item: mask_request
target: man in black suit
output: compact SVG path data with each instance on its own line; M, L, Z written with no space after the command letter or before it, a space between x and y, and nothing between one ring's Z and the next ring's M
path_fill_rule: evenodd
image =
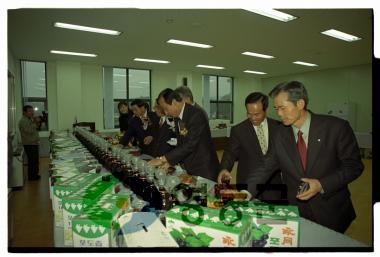
M169 124L164 112L162 108L159 104L158 102L158 98L157 97L156 102L154 109L156 114L159 118L159 125L157 129L154 134L152 143L153 145L152 156L154 157L158 157L163 155L172 150L175 146L168 143L171 139L176 139L175 127L170 125Z
M247 184L247 180L250 176L250 172L255 172L262 164L264 156L270 151L274 135L277 131L280 124L278 121L266 117L266 112L268 105L268 96L259 92L255 92L248 95L245 100L245 105L247 112L247 119L233 127L232 127L227 147L224 151L220 167L221 171L218 177L218 182L221 183L222 177L230 177L230 172L233 168L234 162L238 160L236 184ZM274 185L278 185L282 184L280 169L272 174L266 183L269 189L261 193L259 198L264 201L269 200L281 200L281 193Z
M302 83L295 81L279 83L269 94L274 100L274 106L284 125L279 130L274 139L273 150L268 153L264 160L264 165L258 170L250 175L248 182L251 190L256 190L258 184L265 182L273 170L281 168L283 181L287 186L287 195L290 204L299 206L300 216L342 233L347 229L356 216L349 193L348 184L360 176L364 168L355 136L352 129L347 121L331 116L314 114L307 110L308 98L307 91ZM307 182L310 188L305 192L298 194L297 190L301 181Z
M145 102L140 99L135 99L131 104L132 109L134 116L130 121L128 125L128 129L120 140L119 143L125 146L128 145L132 138L134 138L141 150L141 153L151 155L153 150L152 142L154 133L158 128L159 119L157 115L153 112L148 111L149 105Z
M177 139L177 145L175 149L156 159L150 161L150 165L164 165L169 164L172 166L178 164L182 164L187 172L191 175L200 176L215 181L217 180L219 162L216 153L211 137L211 134L207 118L201 110L189 104L185 103L178 93L171 89L167 88L160 93L159 98L159 105L162 106L166 114L177 118L176 123L176 127L178 132Z

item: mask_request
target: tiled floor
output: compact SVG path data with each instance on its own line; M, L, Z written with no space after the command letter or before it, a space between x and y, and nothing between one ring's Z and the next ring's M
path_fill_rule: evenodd
M54 247L53 236L53 215L49 196L48 181L48 168L49 158L41 158L41 179L38 181L28 181L22 189L11 193L11 197L9 201L9 207L10 215L13 219L13 236L8 245L12 247ZM353 202L357 213L357 217L345 234L368 245L372 245L372 201L371 197L372 193L372 160L363 160L365 165L365 170L360 178L353 182L350 186ZM221 154L219 151L218 155L220 158Z

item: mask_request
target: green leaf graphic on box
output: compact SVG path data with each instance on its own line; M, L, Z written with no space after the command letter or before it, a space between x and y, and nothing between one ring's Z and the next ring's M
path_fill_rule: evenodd
M261 224L259 227L260 230L265 234L269 234L270 232L270 231L274 228L266 224Z
M182 227L181 229L183 234L186 236L184 237L193 236L195 237L196 235L191 228L186 228Z
M199 239L203 242L205 246L209 246L210 242L215 238L211 237L205 233L199 233L198 236Z
M178 229L174 229L169 232L172 237L173 237L173 239L177 240L182 239L180 240L184 240L184 238L180 231L176 230Z
M254 240L258 240L261 239L261 238L264 234L262 231L256 228L252 229L252 236Z
M187 246L194 247L203 247L208 245L204 245L202 241L197 238L192 236L187 236L189 237L186 237L185 241L187 244Z

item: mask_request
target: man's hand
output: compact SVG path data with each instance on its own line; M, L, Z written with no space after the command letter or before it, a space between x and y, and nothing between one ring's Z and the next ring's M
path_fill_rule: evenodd
M148 136L144 138L144 145L148 145L153 141L153 137L152 136Z
M161 157L156 158L149 161L148 164L154 166L163 166L161 165L169 164L166 159L165 156L161 156Z
M310 199L316 195L316 194L321 192L322 188L322 187L318 179L302 178L301 180L305 182L309 183L310 189L305 192L301 194L296 196L298 199L303 200L305 201Z
M229 171L225 169L224 169L222 170L221 170L218 176L217 180L218 184L222 184L223 182L223 181L227 180L231 180L231 175Z

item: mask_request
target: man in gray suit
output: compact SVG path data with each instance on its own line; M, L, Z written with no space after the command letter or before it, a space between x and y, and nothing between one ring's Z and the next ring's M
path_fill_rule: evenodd
M303 84L297 81L279 83L269 94L274 100L274 106L283 123L274 139L273 150L268 153L261 168L250 174L248 182L251 191L257 191L257 185L265 182L274 170L281 169L283 181L287 186L287 195L289 203L298 206L301 216L322 225L339 232L344 233L356 216L350 196L348 184L360 176L364 168L355 136L348 122L339 118L331 116L314 114L307 109L308 99L308 94ZM301 194L297 192L301 181L309 183L309 189Z
M222 177L230 177L230 172L233 168L234 162L238 160L236 184L246 184L251 172L253 172L262 165L264 156L270 151L274 135L277 131L280 125L278 121L266 117L266 112L268 105L268 96L259 92L255 92L248 95L245 100L245 105L247 112L247 119L240 123L232 127L227 147L224 151L220 167L221 171L218 177L218 182L221 183ZM269 190L272 185L282 185L281 174L279 170L270 177L266 183L268 190L261 192L259 199L264 201L281 200L281 192L278 190Z
M190 104L199 109L204 113L208 120L208 116L206 112L198 103L194 102L193 96L192 92L189 87L185 86L181 86L175 89L175 91L181 96L185 103Z

